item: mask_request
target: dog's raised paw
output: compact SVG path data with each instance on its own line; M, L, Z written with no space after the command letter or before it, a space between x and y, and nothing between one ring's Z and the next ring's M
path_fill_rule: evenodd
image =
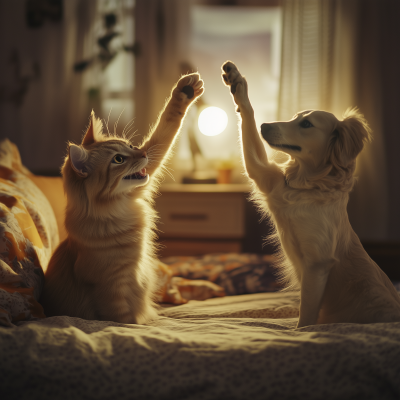
M231 86L231 93L233 94L237 93L236 92L237 83L233 84Z
M228 62L225 62L223 66L222 65L222 69L225 71L223 72L229 73L231 70L233 65L235 65L230 61L226 61Z
M242 77L236 66L233 62L229 61L226 61L222 66L223 73L222 76L224 82L226 86L231 86L231 93L234 94L236 93L236 85L241 81Z

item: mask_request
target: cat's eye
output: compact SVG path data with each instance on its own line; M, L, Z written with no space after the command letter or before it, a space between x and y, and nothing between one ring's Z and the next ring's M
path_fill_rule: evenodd
M313 124L308 120L303 120L299 125L301 126L299 127L305 128L309 128L313 127Z
M117 154L117 155L114 156L112 160L112 163L119 164L120 164L124 163L125 159L122 155Z

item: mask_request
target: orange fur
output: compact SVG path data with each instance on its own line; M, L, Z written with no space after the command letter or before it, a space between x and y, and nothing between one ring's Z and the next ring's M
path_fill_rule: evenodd
M255 123L253 110L248 97L246 80L231 61L222 66L224 83L233 88L233 97L241 114L242 148L245 167L254 188L253 197L264 214L268 214L274 224L282 250L281 277L291 287L300 288L300 313L298 327L320 323L351 322L363 323L400 321L400 298L389 279L365 251L350 224L346 209L350 192L353 187L356 158L371 137L371 132L363 116L356 110L348 110L341 122L332 114L324 111L306 110L295 115L291 121L267 123L261 126L262 137L271 147L286 152L291 158L283 166L269 160Z
M162 172L162 168L169 156L171 148L180 129L183 119L190 104L203 93L203 83L198 73L181 77L159 117L154 129L138 148L134 148L126 138L103 135L101 121L92 114L89 127L80 146L70 144L69 153L62 168L64 187L67 197L67 204L65 224L69 236L57 248L50 261L45 277L45 285L41 300L47 316L66 315L87 319L108 320L124 323L143 323L157 317L152 298L156 284L154 267L156 247L154 243L156 214L152 207L153 198ZM194 94L190 99L182 90L185 86L192 86Z

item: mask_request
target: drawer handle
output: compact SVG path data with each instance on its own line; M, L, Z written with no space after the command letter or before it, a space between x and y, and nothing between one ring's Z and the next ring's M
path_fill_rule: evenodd
M184 220L197 221L206 220L208 219L208 215L203 213L174 213L170 214L170 219L173 220Z

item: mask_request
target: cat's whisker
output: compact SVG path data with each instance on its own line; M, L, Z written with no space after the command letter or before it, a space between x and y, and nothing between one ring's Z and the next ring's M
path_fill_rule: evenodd
M155 162L159 162L163 159L163 155L151 155L149 156L148 154L148 160L153 162L153 161Z
M148 149L147 154L153 154L153 153L158 151L162 154L163 153L161 149L157 149L154 147L160 146L164 146L160 144L157 144L152 146Z
M125 137L130 138L127 140L130 140L137 136L138 136L140 135L136 132L138 131L135 131L131 133L129 133L133 127L127 131L125 135L127 136Z
M158 162L161 160L154 158L148 158L148 164L146 165L151 165L156 162Z
M109 125L109 120L112 109L112 108L111 106L108 116L106 126L108 134L108 136L110 136Z
M123 134L126 138L128 135L129 135L131 131L134 127L132 125L130 128L125 131L124 129ZM133 134L134 134L138 131L134 131Z
M163 168L169 171L175 172L174 169L166 165L163 165Z
M124 135L126 139L127 140L131 142L134 137L138 136L139 135L135 133L138 131L135 131L131 133L129 133L130 131L131 130L127 131Z
M171 179L175 181L175 179L172 173L175 171L171 168L164 165L161 167L163 171L164 172L171 177ZM155 162L159 163L160 161L163 157L155 158L148 157L148 164L146 165L150 165Z
M126 129L130 129L130 128L132 125L134 121L134 118L132 118L126 125L123 130L122 133L123 136L125 132L126 135Z
M125 108L126 107L124 107L119 116L117 120L114 125L114 135L117 135L117 129L118 123L123 112L124 112ZM123 131L122 134L123 136ZM124 135L123 137L125 138Z
M148 160L157 161L161 161L163 157L163 156L159 154L160 155L152 155L148 156Z
M173 175L172 176L172 172L169 171L169 168L164 165L162 168L165 173L169 176L170 176L173 181L175 181L175 179ZM173 169L172 171L174 171Z
M139 136L138 132L137 134L138 131L137 130L135 131L128 136L127 136L129 141L130 141L135 137Z
M102 119L104 127L105 125L106 127L106 120L104 119ZM109 135L108 131L107 133L102 133L105 135L109 136Z
M130 131L135 127L131 126L125 133L125 136L128 136ZM137 131L137 130L133 132L133 136L135 136L135 135Z
M149 149L149 151L154 148L158 146L166 146L163 144L154 144L156 145L152 145Z
M157 149L148 151L147 152L148 155L159 154L165 154L160 150Z
M164 152L160 149L154 149L156 150L147 151L147 154L164 154Z

